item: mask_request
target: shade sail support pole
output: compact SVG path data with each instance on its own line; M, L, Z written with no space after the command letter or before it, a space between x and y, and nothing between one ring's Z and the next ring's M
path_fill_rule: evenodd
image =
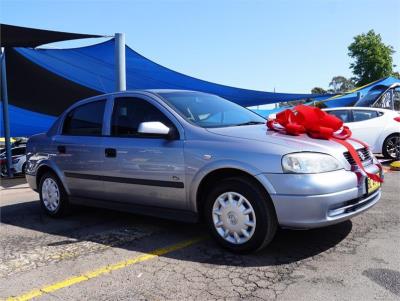
M7 82L6 73L6 63L5 50L3 47L1 50L1 89L2 109L3 121L5 141L6 153L6 163L7 173L8 177L13 177L12 166L11 146L10 135L9 113L8 100Z
M115 71L116 87L116 91L125 91L126 89L126 70L125 47L125 34L123 33L115 33Z

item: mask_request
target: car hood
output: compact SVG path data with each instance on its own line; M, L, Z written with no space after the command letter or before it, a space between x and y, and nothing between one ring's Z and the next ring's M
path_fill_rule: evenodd
M264 125L250 125L246 126L242 126L218 128L207 128L208 131L214 134L235 138L265 142L279 145L286 149L287 152L306 151L322 152L332 154L342 153L348 150L343 146L336 142L328 140L310 138L307 134L302 134L298 136L293 136L270 130ZM362 148L362 145L353 141L347 141L357 149Z

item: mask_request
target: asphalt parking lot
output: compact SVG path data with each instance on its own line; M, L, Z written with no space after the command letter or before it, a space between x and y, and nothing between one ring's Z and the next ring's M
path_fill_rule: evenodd
M303 231L279 230L278 235L269 247L260 253L243 256L233 255L218 247L209 237L203 226L179 223L153 218L89 208L79 208L66 218L58 220L47 217L40 210L37 194L29 189L23 179L2 181L1 187L0 266L0 299L29 300L33 298L44 300L210 300L218 299L276 300L400 300L400 172L386 172L382 200L369 211L349 221L322 229Z

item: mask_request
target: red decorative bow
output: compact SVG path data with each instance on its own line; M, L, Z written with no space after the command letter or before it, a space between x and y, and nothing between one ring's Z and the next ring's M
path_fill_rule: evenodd
M343 123L340 119L333 115L328 114L320 109L315 107L311 107L303 105L298 105L292 110L288 109L277 114L275 119L269 120L267 122L268 128L273 130L291 135L299 135L305 133L311 137L317 139L322 139L331 140L341 144L346 148L357 165L368 177L375 181L382 183L383 179L379 175L368 173L365 169L354 147L348 142L345 140L352 140L368 148L368 146L363 142L350 137L352 133L348 127L343 125ZM377 165L381 172L382 170L381 166Z

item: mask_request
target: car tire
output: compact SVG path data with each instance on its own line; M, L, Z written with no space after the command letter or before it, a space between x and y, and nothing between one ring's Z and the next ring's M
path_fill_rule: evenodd
M400 150L399 152L400 144L400 134L391 134L393 135L389 135L385 140L383 144L382 151L383 156L388 159L400 159ZM397 148L398 149L397 154L390 151L393 147Z
M52 172L47 172L41 177L39 187L39 193L41 206L46 214L52 217L61 217L65 215L69 212L70 205L69 204L68 196L61 182L57 176Z
M274 237L278 226L276 215L272 202L267 193L260 188L257 183L246 178L238 177L234 177L222 180L219 184L209 190L206 196L204 212L206 222L211 233L218 243L223 247L235 253L248 253L260 250L270 243Z

